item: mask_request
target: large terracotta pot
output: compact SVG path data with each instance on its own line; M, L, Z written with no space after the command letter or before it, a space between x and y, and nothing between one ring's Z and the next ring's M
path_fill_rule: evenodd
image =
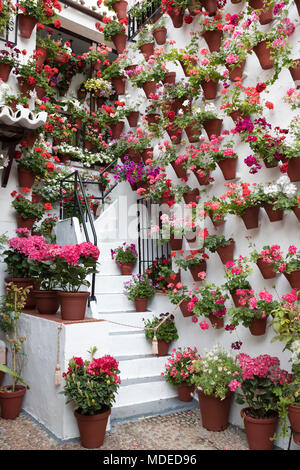
M147 123L148 126L155 125L157 125L159 122L160 118L159 114L150 113L150 114L145 115L145 119Z
M8 278L9 277L5 278L5 283L9 283L11 282L16 285L20 288L30 287L30 291L27 297L25 305L25 308L31 309L35 307L36 304L35 297L33 294L33 291L38 289L39 287L39 282L36 281L32 279L26 278Z
M140 49L141 52L146 60L147 61L149 60L150 56L154 54L154 42L149 42L151 43L146 43L141 45L139 49Z
M111 408L104 406L103 408L103 412L93 415L83 415L76 411L74 413L75 417L76 417L80 434L81 445L84 447L89 449L98 448L102 446L104 441L105 435L108 419L111 413Z
M170 277L174 275L171 275L166 277L166 281L167 285L172 283L172 284L176 285L179 282L181 282L181 270L179 270L176 274L174 278L172 278Z
M190 76L188 68L189 69L191 69L197 65L197 60L192 58L191 58L187 60L189 61L179 61L181 65L185 76L188 77ZM186 63L187 62L189 63Z
M219 246L216 250L223 264L225 264L229 261L233 261L234 257L234 252L235 242L232 238L231 241L228 245L224 246Z
M293 438L294 442L298 445L300 444L300 406L293 405L289 405L288 408L288 418L290 422L292 433Z
M246 61L245 60L240 64L233 68L227 67L229 72L229 78L231 81L235 81L236 78L238 78L242 79L242 77Z
M0 393L0 397L1 417L4 419L16 419L19 415L21 410L24 397L26 391L26 387L22 385L16 385L14 392L10 391L11 386L7 385L2 387L1 388Z
M118 54L122 54L124 51L126 47L127 37L127 35L122 33L118 33L111 38L116 48Z
M173 10L172 10L169 12L168 13L172 21L174 28L178 28L182 27L183 23L184 15L184 11L182 8L178 8L176 12Z
M46 97L46 90L44 88L37 86L36 85L36 90L37 98L41 100L45 95Z
M297 157L291 158L288 161L288 169L287 173L292 183L293 182L300 181L300 158L298 155Z
M201 83L202 91L203 89L204 96L207 100L214 99L215 99L217 95L218 85L219 80L215 81L211 80L209 80Z
M206 272L206 266L207 268L206 261L204 260L200 262L200 264L188 267L191 273L194 280L195 281L199 281L200 279L198 276L199 273L202 272Z
M144 91L147 98L150 98L151 96L151 95L155 94L156 90L156 82L154 81L148 81L150 82L145 82L142 87Z
M128 148L126 154L129 156L130 160L131 160L137 163L141 161L141 156L140 152L135 151L133 148Z
M111 80L113 86L115 90L118 95L122 95L125 94L126 82L126 77L113 77Z
M225 180L230 180L236 178L236 169L238 158L236 157L234 158L226 158L217 162L221 170Z
M118 0L120 1L117 1L112 4L112 8L113 8L119 20L125 19L127 15L127 7L128 5L127 1L123 0Z
M163 82L165 84L170 84L175 85L176 79L176 72L167 72L164 77Z
M9 78L10 73L12 69L12 66L8 64L2 63L0 63L0 78L4 81L2 82L7 82Z
M253 47L253 50L257 56L258 59L262 68L262 69L267 70L273 68L274 62L270 54L271 48L267 48L267 42L265 41L260 42L260 43Z
M218 29L210 31L211 30L205 31L202 35L206 42L209 48L210 52L218 52L220 49L222 43L223 31L217 30Z
M130 127L137 127L139 115L139 111L132 111L127 117L128 122Z
M178 397L180 401L187 402L189 402L193 400L193 393L195 389L195 386L193 385L190 386L185 383L185 382L178 386L177 387Z
M36 49L36 64L39 66L43 65L46 60L48 56L48 51L45 47L37 46Z
M264 203L264 208L267 214L270 221L271 222L280 221L283 219L284 211L280 209L274 210L272 204L266 203Z
M137 312L145 312L147 309L148 302L148 298L138 298L134 300L135 306Z
M220 135L222 127L223 120L221 119L210 119L208 120L203 122L203 126L206 132L209 139L214 135L218 137Z
M164 27L160 27L162 28L156 28L156 29L152 31L153 37L154 35L155 40L158 45L162 45L165 44L167 35L167 29Z
M172 143L177 145L181 143L182 138L182 134L181 130L177 127L169 126L171 127L167 127L166 131L168 134L172 142Z
M35 175L32 171L18 165L17 171L18 173L18 183L19 187L24 188L24 187L31 188L33 185L35 179Z
M198 181L199 185L207 185L209 184L210 174L210 170L208 169L202 169L198 167L197 168L193 170L193 172L195 175ZM197 172L200 171L200 174Z
M251 229L256 228L258 227L259 211L260 207L258 206L252 206L254 207L250 207L246 208L242 216L241 216L247 229Z
M250 323L249 329L252 335L257 336L261 336L265 334L267 321L267 317L263 318L259 318L261 319L255 318L253 319L251 325Z
M231 405L233 395L230 391L224 400L219 399L214 395L205 395L201 390L197 390L199 400L199 404L202 418L202 426L206 429L210 431L222 431L226 429L229 424L228 422Z
M275 411L273 417L261 419L253 418L248 414L252 411L250 408L243 408L240 413L243 420L250 450L272 450L274 446L274 441L269 439L275 434L277 427L279 418L277 413Z
M188 299L187 300L183 300L180 304L180 309L184 317L190 317L194 315L193 311L189 311L188 306L188 305L190 302Z
M114 124L110 124L112 125L110 127L112 135L111 133L113 139L119 139L123 130L124 126L124 122L122 121L120 121Z
M287 274L289 273L284 272L284 274L290 284L292 288L296 289L300 289L300 269L299 269Z
M39 291L34 291L33 294L35 298L36 306L37 311L41 314L48 315L54 315L57 313L59 306L59 301L57 293L57 291L53 290L52 291L42 290L37 290Z
M125 263L120 266L121 275L131 275L133 270L133 264L131 263Z
M24 14L18 14L18 18L19 32L21 37L28 39L30 38L33 30L37 23L37 19L33 16Z
M152 159L153 157L153 149L154 151L153 147L151 148L147 148L142 151L141 154L142 159L145 164L146 164L146 162L149 158Z
M260 259L257 259L257 265L264 279L272 279L276 277L276 272L273 271L274 263L270 263L264 262L262 258L258 258Z
M70 292L56 291L59 299L61 310L61 316L63 320L70 321L78 321L83 320L85 316L87 300L90 294L90 293L85 291L75 292Z
M211 313L208 317L212 325L215 329L220 329L224 327L224 318L222 317L217 317L216 315L212 314Z

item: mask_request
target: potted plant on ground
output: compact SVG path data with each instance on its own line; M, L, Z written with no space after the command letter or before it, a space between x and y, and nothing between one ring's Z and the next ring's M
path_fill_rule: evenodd
M24 360L24 352L23 344L26 338L18 335L18 321L26 302L26 298L29 292L28 287L18 287L12 283L8 283L6 287L7 292L3 299L0 315L0 330L4 331L11 350L11 355L12 367L10 368L3 364L0 364L0 371L8 374L12 376L12 384L0 387L0 395L1 417L4 419L16 419L19 415L22 406L24 395L29 387L27 383L21 378L21 374ZM18 384L20 381L23 385Z
M146 312L147 308L148 301L154 296L155 292L155 288L151 279L146 275L135 274L137 275L132 275L131 281L124 282L124 292L128 299L135 303L135 307L137 312Z
M238 404L245 404L249 405L241 410L241 414L244 424L250 450L272 450L274 445L273 438L277 428L278 422L278 397L275 391L276 387L281 386L291 381L291 377L286 370L281 369L279 359L266 354L254 357L241 353L236 356L236 361L240 368L240 372L236 375L237 387L237 396L236 400Z
M188 347L183 348L179 347L178 349L174 348L171 355L166 363L164 372L160 375L169 383L177 388L178 396L180 401L188 402L193 400L193 394L195 385L191 383L193 375L193 362L200 359L200 356L197 349Z
M232 399L235 388L235 381L234 377L238 374L239 368L230 354L219 345L217 345L207 352L205 356L193 362L193 372L191 382L195 385L198 395L203 427L210 431L224 431L228 426L228 422Z
M80 357L74 357L69 360L67 372L62 374L65 381L63 393L67 399L67 403L75 403L74 412L78 424L82 446L89 449L101 447L104 441L107 423L110 415L112 406L121 381L119 375L118 363L112 356L107 355L97 358L95 356L97 348L93 347L89 352L91 356L91 360L84 360Z
M193 313L198 317L203 316L208 317L211 323L214 328L219 329L224 326L224 318L227 310L225 306L225 302L228 297L228 295L224 293L221 287L219 287L212 283L201 286L197 291L193 300L194 304L193 309Z
M154 341L157 340L157 351L154 352L159 356L164 356L168 355L169 345L172 341L176 340L179 338L177 329L175 324L174 317L173 313L166 312L168 313L162 313L157 316L153 316L152 319L144 320L144 324L145 334L146 339Z
M122 245L114 249L111 249L111 256L114 261L119 265L122 275L132 275L133 268L137 261L138 255L136 249L135 243L127 244L125 241Z

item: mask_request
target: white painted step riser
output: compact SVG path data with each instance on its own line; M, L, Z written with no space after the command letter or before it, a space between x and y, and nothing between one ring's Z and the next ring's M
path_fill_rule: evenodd
M111 276L97 275L95 281L95 291L97 294L106 293L123 293L124 289L124 283L130 281L131 277L132 276L123 276L117 275Z
M134 305L132 301L128 300L125 294L119 294L115 293L111 294L110 293L106 294L96 294L97 302L97 307L100 312L119 311L126 310L130 310L134 309Z
M120 407L157 400L174 397L177 396L177 389L164 381L160 381L158 382L151 382L131 385L122 387L119 388L119 392L116 397L116 401L114 405L114 409Z
M101 313L99 311L95 318L100 319L113 321L118 322L135 327L144 327L143 319L147 320L149 319L151 320L154 315L154 312L151 311L147 312L131 312L109 313L105 312ZM128 327L123 327L111 324L111 331L127 331L132 329ZM98 307L99 309L99 304Z
M99 273L97 274L104 276L120 276L121 278L121 273L120 268L115 262L115 261L110 258L102 258L100 255L98 269ZM138 262L133 268L133 274L137 274L138 272Z
M144 334L133 334L131 335L119 335L116 340L116 336L112 336L112 349L115 357L121 356L140 355L145 355L152 354L152 345L151 341L146 339Z
M100 257L105 257L103 258L109 257L110 259L111 255L111 249L115 249L123 245L124 242L128 244L134 243L136 245L136 249L138 248L137 241L137 240L132 241L132 240L116 238L114 238L111 240L103 241L99 247L100 251ZM100 233L96 235L100 237Z
M119 361L119 365L121 380L147 377L151 377L160 376L162 372L164 372L167 361L167 357L158 357L153 356L153 358L142 358L140 359Z

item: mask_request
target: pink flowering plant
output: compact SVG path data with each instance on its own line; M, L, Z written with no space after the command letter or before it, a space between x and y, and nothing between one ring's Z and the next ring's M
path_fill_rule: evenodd
M292 289L289 293L282 295L279 303L276 308L272 312L272 326L276 334L276 336L270 341L273 342L278 340L284 343L284 350L286 349L291 350L294 342L299 340L300 336L300 318L299 295L297 289Z
M239 372L239 367L230 353L225 350L218 344L211 349L207 351L205 356L193 362L193 368L194 370L191 381L196 387L206 395L213 395L219 399L224 400L230 391L234 391L234 378Z
M278 398L275 392L276 387L283 386L291 381L291 375L285 370L280 368L280 360L276 357L272 357L267 354L258 356L253 358L246 354L241 353L236 356L236 361L240 368L240 372L236 376L237 404L248 404L247 415L257 419L266 418L274 415L278 408Z
M138 256L136 249L136 247L133 243L129 245L125 242L122 245L114 249L111 249L111 257L120 267L124 264L131 263L134 265L136 263Z
M184 383L191 387L192 383L191 382L192 378L194 369L193 368L193 362L200 359L200 356L196 348L193 349L189 347L182 348L181 347L177 348L174 348L171 355L168 360L165 366L165 371L160 374L169 383L174 386L179 386Z
M143 275L139 274L136 274L131 277L130 281L124 282L124 293L130 301L134 301L140 298L145 298L150 299L154 296L155 292L155 287L151 278L149 278L147 274Z
M64 390L62 392L67 398L66 404L71 402L75 404L74 410L83 415L95 415L105 411L112 406L117 392L121 382L119 375L120 372L118 368L119 364L114 357L107 355L97 358L94 357L97 350L94 346L89 352L91 355L91 360L84 360L80 357L73 357L69 360L67 372L61 374L65 380Z
M249 327L254 319L262 319L266 318L271 315L273 311L279 304L278 300L274 300L273 295L266 290L262 290L257 294L251 289L239 289L235 292L239 297L239 301L240 307L230 308L228 309L228 313L231 318L231 324L237 326L241 324L245 327Z
M273 267L281 265L283 260L283 253L280 246L276 244L272 245L267 245L263 246L261 250L258 250L255 248L250 252L249 259L255 263L259 260L263 261L263 262L268 264L272 264Z
M224 288L230 292L236 292L237 289L249 289L250 285L248 277L252 270L251 266L248 263L248 259L240 256L238 260L232 261L228 261L225 266L225 278L226 282L223 284Z
M10 238L6 247L2 254L4 263L7 265L7 273L10 277L19 278L31 278L33 275L32 267L29 261L29 254L38 249L44 241L43 237L37 236L30 236L30 231L26 228L21 228L16 230L18 236Z
M295 271L300 270L300 251L296 246L292 245L291 244L288 248L288 252L284 258L282 259L281 263L278 263L278 272L284 272L288 274L289 274Z
M224 293L223 289L212 283L203 285L198 289L195 295L192 300L194 304L192 309L194 314L198 317L203 316L207 317L213 315L218 318L222 318L226 315L226 311L225 302L228 297L228 294Z

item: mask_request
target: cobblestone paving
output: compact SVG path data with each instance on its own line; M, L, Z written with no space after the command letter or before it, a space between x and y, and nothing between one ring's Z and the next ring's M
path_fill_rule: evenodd
M117 425L106 435L102 450L249 450L246 437L243 430L230 426L224 432L211 432L204 429L201 425L201 419L200 410L193 410L173 414L142 419L134 422ZM30 419L22 412L17 420L5 420L0 418L0 450L83 450L79 440L66 443L59 442L41 427Z

